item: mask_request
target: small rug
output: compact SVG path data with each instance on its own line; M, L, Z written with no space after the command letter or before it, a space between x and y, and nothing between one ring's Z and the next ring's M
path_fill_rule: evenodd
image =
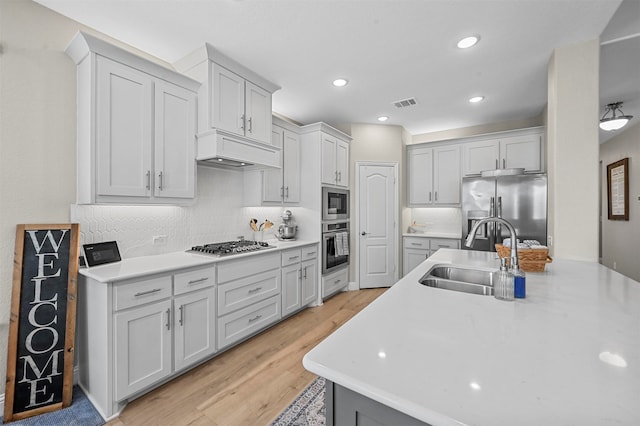
M271 426L324 426L326 422L325 401L325 378L318 377L304 390L299 395L273 422Z
M100 426L105 424L104 420L91 403L79 386L73 386L72 404L66 408L16 421L7 423L12 426L56 426L60 425L69 426ZM0 417L0 423L2 423L2 417Z

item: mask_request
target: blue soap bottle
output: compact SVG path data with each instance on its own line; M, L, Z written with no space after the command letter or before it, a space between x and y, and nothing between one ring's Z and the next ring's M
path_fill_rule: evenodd
M513 269L514 281L514 298L526 298L526 273L519 268Z

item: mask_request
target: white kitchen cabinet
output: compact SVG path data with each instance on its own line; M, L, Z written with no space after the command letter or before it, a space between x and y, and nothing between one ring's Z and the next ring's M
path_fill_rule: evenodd
M193 202L195 194L196 92L199 84L193 80L115 47L89 35L79 33L66 50L77 64L77 112L78 122L77 158L78 169L77 202L82 204L93 203L161 203L184 204Z
M460 249L460 241L456 239L440 238L414 237L403 237L403 276L408 273L430 256L442 248Z
M318 252L318 245L312 245L310 246L306 246L302 248L302 261L301 265L302 273L302 306L305 306L315 301L318 293L318 258L317 260Z
M291 314L299 310L316 299L317 295L317 274L318 270L317 257L317 245L311 245L300 248L289 249L282 252L282 301L283 317Z
M335 272L328 274L322 276L322 299L326 298L336 293L346 287L349 283L348 279L348 275L349 271L348 268L344 268Z
M460 186L461 182L460 169L460 145L445 145L431 148L424 144L407 147L408 167L408 202L410 206L458 205L460 201Z
M322 134L321 152L322 172L321 179L322 183L327 184L345 187L349 187L349 144L345 141L328 134Z
M299 262L295 264L287 266L283 266L282 271L282 312L283 316L287 316L292 313L300 309L302 300L302 287L301 283L302 275Z
M531 129L533 130L509 132L501 134L489 139L473 140L462 144L462 159L463 165L462 172L464 176L478 176L483 171L488 170L512 168L524 168L525 172L535 173L544 171L544 164L543 159L544 149L541 129Z
M273 203L296 204L300 202L300 189L301 183L300 172L300 137L296 132L273 124L272 129L272 144L281 148L281 169L270 168L261 171L262 183L262 203Z
M272 97L271 93L237 74L212 61L211 77L212 81L210 97L211 102L209 127L222 129L266 143L270 143L271 131L271 112Z
M118 412L126 403L128 398L151 389L167 379L213 355L216 351L215 326L215 268L210 266L179 270L173 273L155 274L121 281L102 283L80 274L78 284L78 350L79 380L105 419Z

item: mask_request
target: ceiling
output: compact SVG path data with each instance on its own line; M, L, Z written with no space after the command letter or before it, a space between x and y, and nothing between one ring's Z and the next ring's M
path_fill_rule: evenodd
M536 117L543 111L547 101L547 66L554 48L600 37L620 4L619 0L240 0L37 0L40 4L170 63L174 62L208 42L222 52L281 87L273 96L273 110L302 124L323 121L348 132L350 123L378 123L377 116L388 115L387 124L403 126L411 135ZM458 40L469 35L480 35L480 43L465 51L456 47ZM417 99L417 105L397 110L392 102L411 97ZM350 84L340 89L330 83L339 77L346 78ZM616 87L608 97L626 96L628 88ZM485 96L484 101L472 105L467 99L477 95ZM611 40L621 38L615 31L610 31ZM620 58L621 52L611 54ZM637 4L639 0L625 0Z

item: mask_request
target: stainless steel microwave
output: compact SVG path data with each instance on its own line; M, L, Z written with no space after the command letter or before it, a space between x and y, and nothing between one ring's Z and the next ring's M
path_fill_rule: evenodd
M322 221L339 220L345 220L349 219L349 190L330 187L322 187Z

